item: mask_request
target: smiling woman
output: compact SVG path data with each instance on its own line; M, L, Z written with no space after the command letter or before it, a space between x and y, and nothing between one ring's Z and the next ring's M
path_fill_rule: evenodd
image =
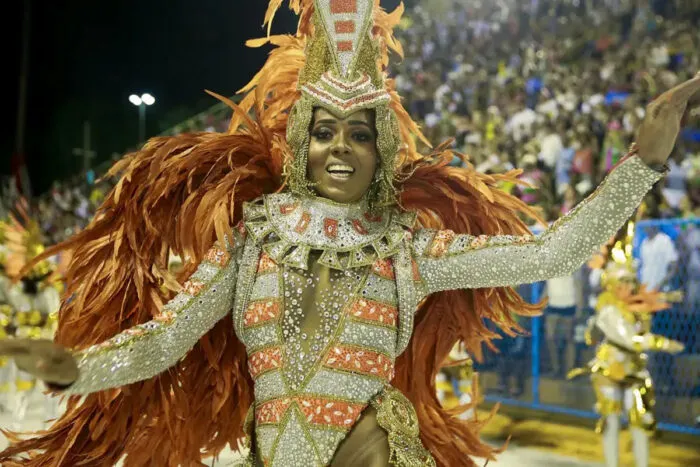
M320 108L314 110L308 159L308 176L316 192L321 196L340 203L357 202L367 195L376 176L378 161L374 112L370 110L361 110L344 118L338 117L326 109Z

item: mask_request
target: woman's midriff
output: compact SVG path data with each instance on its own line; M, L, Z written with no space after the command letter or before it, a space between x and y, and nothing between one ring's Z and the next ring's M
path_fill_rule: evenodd
M390 450L387 432L378 425L377 412L373 407L369 406L345 439L341 442L329 467L389 467ZM261 456L257 453L255 467L264 467ZM253 438L254 447L256 445Z
M369 406L348 435L339 446L330 467L389 467L390 450L387 433L377 422L377 412L373 407Z

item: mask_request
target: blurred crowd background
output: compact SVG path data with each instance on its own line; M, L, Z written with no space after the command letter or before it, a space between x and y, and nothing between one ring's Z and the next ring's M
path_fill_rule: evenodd
M694 75L700 67L700 36L697 29L699 9L686 2L576 1L491 1L450 3L441 19L421 6L407 19L401 39L406 49L406 59L395 68L398 90L433 142L456 136L455 145L482 172L498 172L516 167L524 171L522 177L534 188L515 192L527 202L539 206L548 220L557 218L589 194L627 151L645 111L645 106L663 91ZM692 115L671 161L671 173L651 203L649 215L653 217L686 217L697 215L700 197L700 114Z

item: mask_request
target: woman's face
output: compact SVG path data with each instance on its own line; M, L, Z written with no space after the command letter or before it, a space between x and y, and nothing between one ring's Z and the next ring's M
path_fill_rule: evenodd
M367 192L373 181L378 163L374 112L369 110L358 111L345 118L340 118L325 109L319 108L315 110L311 128L311 135L308 158L308 177L319 195L339 203L349 203L359 201Z

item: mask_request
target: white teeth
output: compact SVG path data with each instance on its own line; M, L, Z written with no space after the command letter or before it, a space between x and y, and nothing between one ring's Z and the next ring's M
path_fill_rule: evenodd
M339 164L335 164L328 167L327 171L331 173L349 173L351 174L355 172L354 168L348 165Z

